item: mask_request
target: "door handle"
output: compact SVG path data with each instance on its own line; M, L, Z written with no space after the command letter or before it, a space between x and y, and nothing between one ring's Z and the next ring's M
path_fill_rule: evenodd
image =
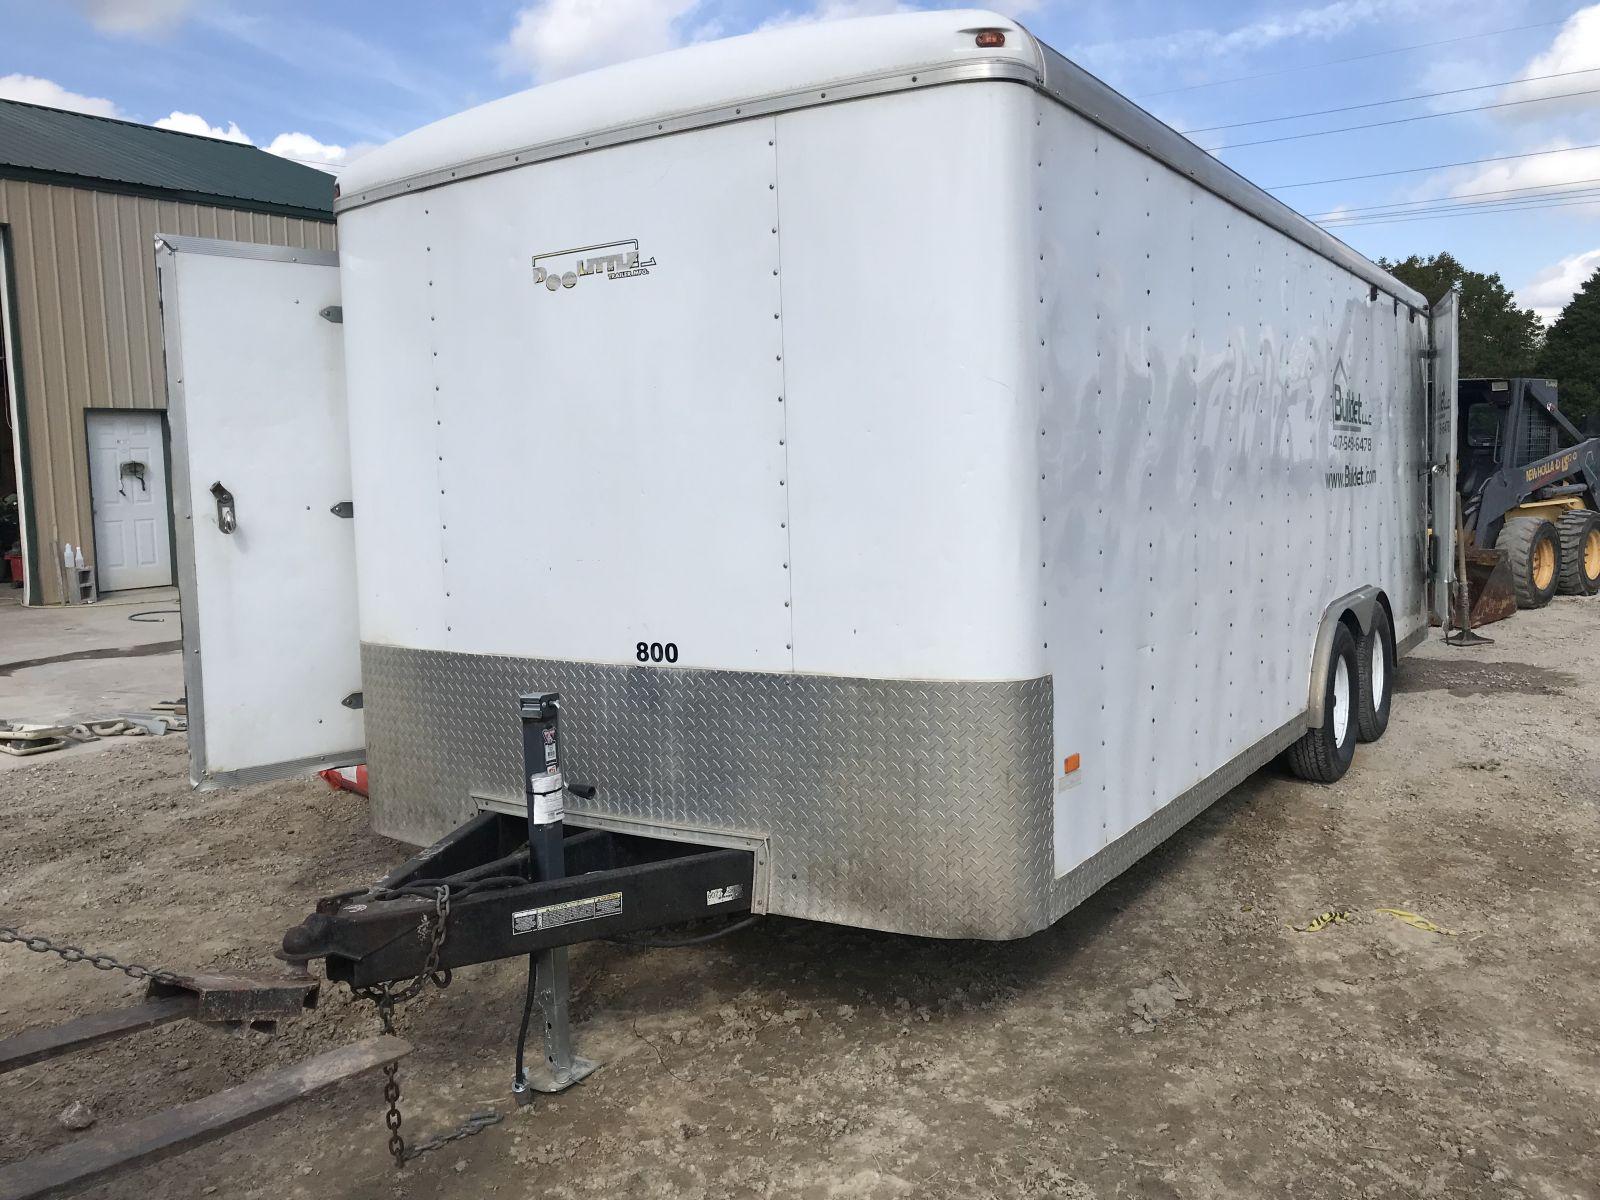
M231 534L237 529L237 520L234 495L218 480L209 489L217 504L217 521L219 529L223 534Z

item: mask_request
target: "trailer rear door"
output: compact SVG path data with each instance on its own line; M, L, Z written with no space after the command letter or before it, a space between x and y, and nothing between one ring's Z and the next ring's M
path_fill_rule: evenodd
M331 252L162 236L157 255L172 431L173 503L178 549L192 780L197 786L254 782L364 760L349 456L336 256Z
M1448 626L1449 594L1455 563L1457 447L1456 426L1459 349L1458 338L1459 295L1451 289L1430 310L1430 468L1430 516L1433 535L1433 556L1430 565L1430 598L1434 615Z

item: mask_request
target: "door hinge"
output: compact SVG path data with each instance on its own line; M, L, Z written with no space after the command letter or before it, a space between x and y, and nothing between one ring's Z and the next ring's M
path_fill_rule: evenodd
M330 508L330 512L334 515L341 518L352 518L354 513L353 501L343 501L335 504Z
M341 700L341 704L345 707L355 710L360 710L364 708L364 696L362 691L354 691Z
M338 324L342 324L343 318L343 312L342 305L330 305L319 310L319 316L332 323Z

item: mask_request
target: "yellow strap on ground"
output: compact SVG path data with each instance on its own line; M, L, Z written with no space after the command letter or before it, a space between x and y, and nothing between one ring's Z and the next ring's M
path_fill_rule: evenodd
M1409 911L1392 908L1377 908L1372 911L1390 916L1410 926L1426 932L1435 933L1447 936L1456 936L1456 932L1444 928L1429 919Z
M1297 932L1313 933L1333 924L1349 920L1353 914L1352 910L1329 910L1320 914L1304 926L1293 927Z

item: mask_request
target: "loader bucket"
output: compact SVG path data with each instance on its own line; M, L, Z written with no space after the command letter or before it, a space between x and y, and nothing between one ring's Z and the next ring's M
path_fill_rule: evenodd
M1515 614L1517 607L1510 568L1503 552L1468 546L1465 553L1470 612L1470 621L1466 628L1474 628L1502 620ZM1451 591L1452 625L1461 629L1457 592Z

